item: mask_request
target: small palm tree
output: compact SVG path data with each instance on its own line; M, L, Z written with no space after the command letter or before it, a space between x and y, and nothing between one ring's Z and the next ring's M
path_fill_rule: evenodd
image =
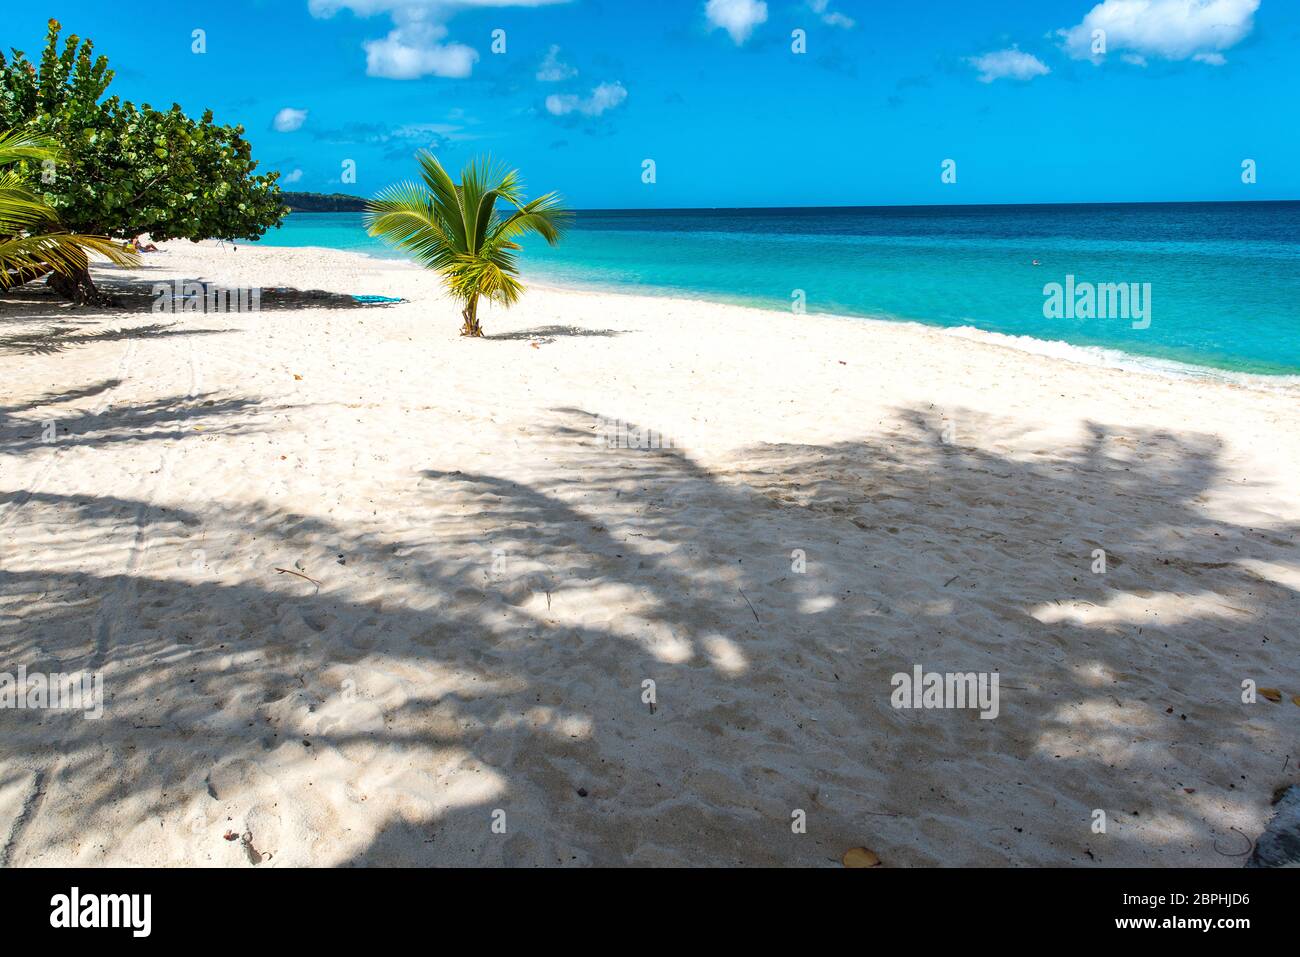
M57 214L39 195L28 188L18 164L24 161L39 163L59 159L59 151L53 142L28 131L16 129L0 132L0 289L9 289L53 271L71 277L87 267L89 254L94 253L123 266L138 265L139 259L123 245L105 237L70 233L60 226Z
M556 192L525 202L518 172L493 163L490 158L477 159L464 168L458 185L430 152L419 152L422 183L404 182L390 187L369 203L366 219L369 233L413 254L426 267L440 271L451 294L462 304L463 336L483 337L477 314L479 297L508 306L517 301L523 291L514 254L521 248L514 240L528 233L540 234L551 246L557 244L570 217Z

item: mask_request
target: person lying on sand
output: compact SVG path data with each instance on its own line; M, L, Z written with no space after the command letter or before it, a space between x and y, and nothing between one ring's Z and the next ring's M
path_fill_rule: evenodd
M146 243L142 234L131 241L131 245L137 253L141 253L158 252L158 247L152 243Z

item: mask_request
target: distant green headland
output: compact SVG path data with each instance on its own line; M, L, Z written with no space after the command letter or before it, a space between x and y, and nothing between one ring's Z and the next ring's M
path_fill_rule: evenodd
M366 200L362 197L341 193L325 194L309 192L298 192L284 191L281 196L282 202L295 212L361 212L366 210Z

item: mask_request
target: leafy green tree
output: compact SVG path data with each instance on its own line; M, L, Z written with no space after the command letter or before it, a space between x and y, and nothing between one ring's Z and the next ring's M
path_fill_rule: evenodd
M58 144L63 157L43 183L46 200L70 232L128 239L147 232L157 241L172 239L253 239L279 223L288 210L281 202L277 171L259 175L242 126L216 125L210 110L197 120L187 117L177 104L164 112L105 95L114 76L104 56L93 57L93 44L70 34L59 52L60 23L51 19L39 68L16 49L8 60L0 53L0 130L24 127ZM62 282L57 272L50 283L78 300L95 292L87 270L72 283Z
M0 289L7 289L51 271L71 277L87 267L88 253L100 255L119 265L129 266L138 264L138 258L121 244L101 236L72 234L62 227L55 212L28 184L35 176L30 167L56 161L58 154L53 144L23 130L0 132Z
M405 182L389 187L368 204L367 220L369 232L414 255L425 266L440 272L450 293L462 303L462 336L483 337L483 332L476 314L480 297L508 306L514 304L523 291L514 254L521 248L513 239L532 232L557 245L569 216L557 194L550 193L531 201L524 201L519 173L494 164L487 158L476 160L462 170L460 184L456 183L432 154L422 150L418 156L423 184Z

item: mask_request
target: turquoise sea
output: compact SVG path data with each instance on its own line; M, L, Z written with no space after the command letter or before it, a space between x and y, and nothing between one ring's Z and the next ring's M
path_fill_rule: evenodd
M1018 347L1177 370L1204 369L1278 376L1300 376L1300 203L1256 203L622 211L581 211L560 248L529 241L522 256L526 275L539 281L641 293L694 297L790 311L800 299L808 312L908 321L1012 337ZM383 256L400 255L365 234L361 214L294 214L261 241L266 245L327 247ZM1099 316L1073 309L1045 316L1046 286L1081 290L1088 284L1135 284L1150 315Z

